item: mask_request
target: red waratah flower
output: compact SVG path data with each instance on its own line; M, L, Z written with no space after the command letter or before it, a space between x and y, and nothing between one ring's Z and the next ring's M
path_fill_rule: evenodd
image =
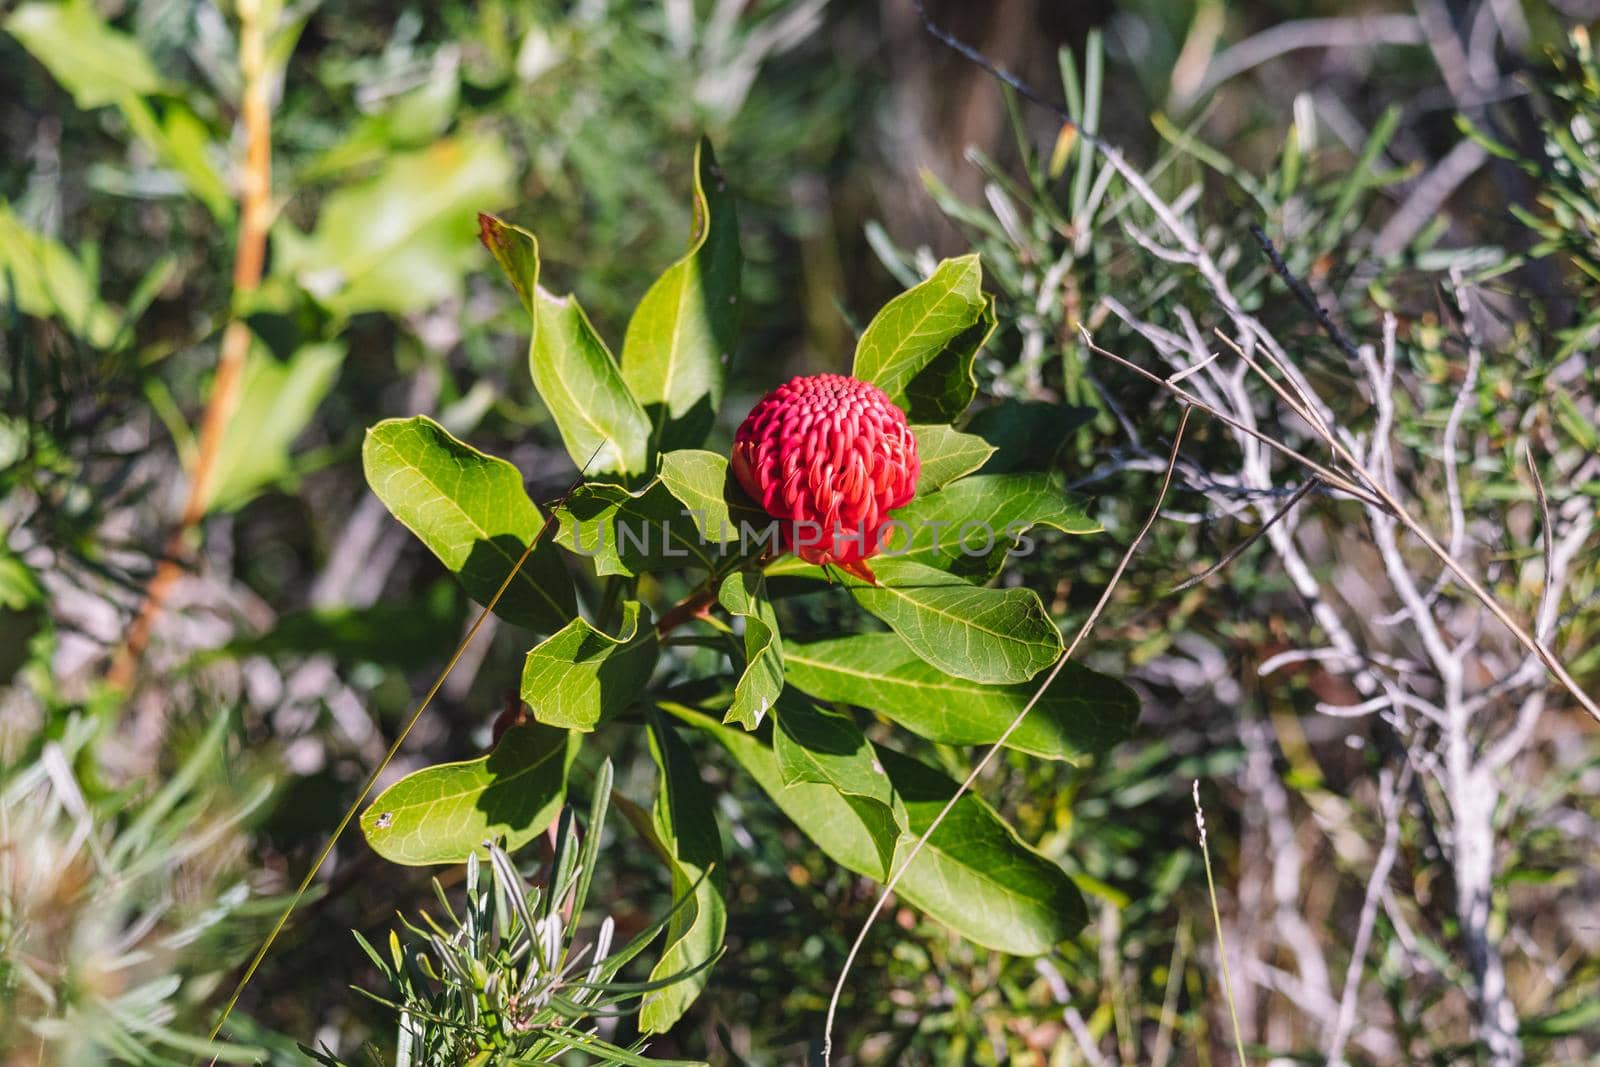
M755 405L736 433L731 460L732 469L741 487L779 522L783 546L808 562L820 565L830 563L865 580L876 581L864 560L880 551L890 511L912 500L920 471L916 440L903 413L877 386L845 375L822 374L798 377L774 390Z

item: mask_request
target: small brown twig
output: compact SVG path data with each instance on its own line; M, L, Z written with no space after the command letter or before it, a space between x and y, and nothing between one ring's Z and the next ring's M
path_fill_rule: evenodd
M680 626L707 614L716 600L716 589L708 585L693 593L667 611L656 624L657 637L663 637Z
M175 529L169 534L156 570L145 589L142 602L106 675L107 681L117 690L127 690L134 680L155 623L181 573L189 532L200 523L210 505L217 463L226 430L235 413L252 336L248 327L237 314L242 298L259 287L271 217L271 110L267 47L268 27L264 25L259 0L239 0L239 58L242 77L241 119L245 134L245 155L240 176L240 223L232 276L234 313L223 333L215 375L203 417L186 500Z

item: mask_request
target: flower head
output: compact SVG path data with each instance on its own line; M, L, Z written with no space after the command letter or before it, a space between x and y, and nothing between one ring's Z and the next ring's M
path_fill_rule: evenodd
M833 564L868 581L876 581L864 560L880 551L890 510L907 504L914 496L920 469L916 441L901 410L877 386L844 375L822 374L795 378L774 390L755 405L736 433L731 464L739 485L771 515L778 519L784 547L810 563Z

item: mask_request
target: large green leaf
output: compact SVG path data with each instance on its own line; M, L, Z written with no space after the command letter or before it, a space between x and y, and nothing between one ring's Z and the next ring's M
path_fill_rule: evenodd
M784 669L783 648L775 612L767 595L764 578L760 573L741 570L725 578L719 590L719 601L731 614L744 619L743 639L746 663L735 688L732 702L726 713L724 722L735 722L751 730L755 729L778 698L783 688Z
M209 492L208 509L232 510L248 502L257 491L292 473L290 446L310 422L341 367L345 353L343 344L327 342L302 346L285 362L280 362L261 345L253 346L246 360L238 402L224 432L215 467L216 475Z
M722 555L720 546L706 542L692 517L659 479L635 493L608 483L592 483L579 486L556 508L556 542L569 550L592 559L599 575L634 575L689 566L715 570Z
M385 789L360 817L360 825L371 847L386 859L408 865L459 863L474 851L484 856L483 842L503 838L507 851L514 851L543 831L558 813L565 798L567 772L578 746L578 735L534 723L511 727L489 755L462 762L442 764L416 771Z
M957 431L946 424L913 424L912 429L917 441L921 469L918 481L918 493L931 493L980 468L995 453L995 447L979 436Z
M621 354L622 373L632 392L649 414L658 452L697 446L706 438L721 402L725 369L733 349L738 320L741 259L735 210L708 141L702 139L696 149L692 231L689 252L655 281L635 309L626 331Z
M1097 532L1102 528L1085 514L1083 500L1068 493L1058 479L1041 474L979 475L961 479L940 491L920 495L892 515L897 527L892 527L884 551L981 582L995 576L1010 550L1031 551L1032 541L1025 533L1035 526L1047 526L1073 535Z
M1024 844L983 800L969 793L962 797L910 864L896 889L898 895L956 932L988 948L1021 955L1043 954L1081 929L1087 917L1080 894L1062 869ZM772 747L751 734L686 709L668 707L675 715L712 734L797 826L834 861L856 872L884 882L890 874L860 813L831 785L801 782L786 784ZM894 751L873 747L903 805L912 836L924 832L957 786L946 776ZM903 863L914 837L902 836L895 863Z
M867 634L790 646L784 652L788 683L821 700L848 703L878 712L928 740L954 745L993 744L1034 696L1038 681L1008 685L986 685L947 674L922 660L895 634ZM1119 681L1069 661L1007 741L1007 746L1036 756L1079 764L1131 736L1140 709L1136 695Z
M570 457L586 475L610 472L637 475L649 471L650 429L647 417L625 382L615 360L573 296L556 297L539 286L540 263L537 240L531 233L487 215L480 215L480 238L503 268L531 317L533 328L529 358L534 384L555 421Z
M785 786L807 783L830 785L851 806L870 835L885 869L891 862L906 817L898 808L893 788L871 745L855 722L846 715L819 709L804 697L790 690L779 700L773 733L773 751Z
M879 386L896 404L913 411L913 395L920 409L937 401L941 409L926 417L918 413L915 422L948 422L951 415L941 410L951 381L965 373L969 378L973 346L966 356L966 367L958 373L960 358L939 360L949 347L984 317L988 302L981 292L981 267L976 253L942 262L929 278L889 301L874 317L858 341L853 368L854 376ZM931 378L923 382L918 378L931 369Z
M4 22L3 29L17 37L32 55L71 93L78 108L89 109L117 103L130 96L145 96L162 90L163 82L152 60L134 38L114 29L101 20L90 2L29 3L19 6Z
M650 678L659 647L653 627L640 625L641 607L636 601L623 604L623 619L616 637L603 633L579 617L535 647L526 656L521 683L522 698L540 723L583 731L593 730L599 723L627 707L638 696Z
M901 895L974 941L989 948L1018 955L1041 955L1079 932L1088 920L1083 898L1063 868L1026 845L1012 828L980 797L970 791L961 795L912 864L926 863L926 881L910 887L904 878L898 887ZM909 842L927 831L959 786L941 771L880 745L876 751L907 813ZM946 913L961 915L961 923L951 922Z
M952 340L905 386L903 403L909 418L916 423L946 423L954 421L969 407L978 392L974 366L977 355L986 345L997 328L998 321L994 297L987 297L977 321Z
M649 977L653 982L700 970L648 996L640 1006L639 1025L645 1033L660 1033L670 1028L697 998L709 979L709 970L702 967L721 951L726 923L725 878L721 843L711 798L702 781L693 755L669 723L654 715L649 736L652 753L661 771L653 818L654 829L671 865L674 900L683 900L668 922L664 951Z
M505 203L512 198L513 161L501 140L488 134L472 134L438 141L424 150L389 155L380 170L368 178L333 191L324 202L313 232L303 236L285 221L274 230L274 271L288 276L337 315L346 316L365 311L411 312L460 294L464 275L478 257L472 241L474 214L484 206Z
M756 538L766 536L766 528L775 521L750 501L731 476L727 458L720 454L698 449L682 449L662 455L659 479L689 514L704 540L712 544L727 544L737 542L752 547Z
M983 683L1013 683L1025 681L1053 663L1064 648L1059 633L1034 591L1023 588L997 589L973 586L961 578L911 560L883 557L871 561L880 584L874 586L847 576L843 579L860 605L892 627L918 656L949 674Z
M488 603L544 525L544 519L525 492L520 473L508 462L486 455L455 439L432 419L420 416L383 421L368 431L362 453L367 481L392 514L422 540L480 603ZM538 545L507 587L495 610L508 621L550 634L566 625L576 612L574 591L557 553L547 544Z

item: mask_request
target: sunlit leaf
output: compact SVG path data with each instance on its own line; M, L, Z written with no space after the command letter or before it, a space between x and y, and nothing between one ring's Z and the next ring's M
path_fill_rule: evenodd
M959 409L951 413L944 409L960 398L949 395L952 388L966 389L959 380L970 379L971 357L977 345L963 346L964 356L939 358L984 316L989 303L980 290L982 275L977 254L943 261L928 279L894 298L875 315L858 342L853 367L853 376L874 383L920 422L948 422ZM919 412L928 406L936 410Z
M874 586L847 576L843 579L858 603L890 626L918 656L946 673L987 684L1024 682L1054 662L1063 648L1059 633L1034 591L1022 588L997 589L974 586L958 577L911 560L882 557L872 560L879 584Z
M136 40L102 22L91 3L75 2L71 3L29 3L21 5L4 21L3 28L21 41L24 46L66 88L79 108L89 109L117 103L128 96L147 96L162 89L162 80L153 62Z
M392 514L422 540L480 603L489 603L543 526L543 518L524 490L521 475L510 463L486 455L455 439L430 418L420 416L382 421L368 431L362 454L367 481ZM574 590L556 552L546 543L537 547L506 588L495 610L507 620L549 634L565 626L576 613Z
M1066 533L1089 534L1102 528L1084 512L1084 500L1067 492L1058 478L1042 474L979 475L959 480L941 491L919 495L909 504L893 513L894 523L886 539L885 552L982 582L996 574L1009 551L1030 552L1034 541L1025 534L1036 526L1046 526Z
M433 766L411 773L383 791L361 816L360 825L371 847L387 860L408 865L460 863L471 853L486 854L484 842L500 839L507 851L514 851L544 831L559 811L565 796L567 772L578 746L578 735L534 723L511 727L490 754L476 759Z
M539 286L540 264L537 240L531 233L487 215L480 215L480 238L502 267L533 321L529 360L534 383L556 423L571 459L587 476L602 473L643 474L649 470L650 427L644 411L629 390L614 359L573 296L556 297Z
M719 601L731 614L744 620L743 640L746 662L735 688L732 702L727 711L724 721L737 723L748 729L756 729L783 689L783 648L775 613L767 596L764 579L760 573L742 570L728 576L720 586Z
M917 487L919 493L931 493L980 468L995 452L995 447L981 437L970 433L958 432L946 424L913 424L912 429L917 441L921 469Z
M984 745L996 742L1037 691L1040 679L1008 685L987 685L946 674L920 658L895 634L864 634L785 647L785 671L790 684L819 699L851 704L875 711L927 739L949 745ZM1069 661L1007 741L1007 746L1040 757L1080 763L1131 736L1140 709L1136 695L1120 682Z
M1043 954L1081 929L1087 916L1080 894L1062 869L1024 844L981 798L969 792L958 801L896 885L897 895L963 936L989 948L1020 955ZM830 785L802 782L786 783L771 746L756 736L685 709L670 708L685 721L712 734L806 836L836 862L850 870L883 881L889 877L871 830L847 798ZM874 750L907 814L908 830L898 845L896 863L902 863L916 835L925 831L957 787L947 776L900 754L875 745Z
M291 444L309 424L337 376L345 355L344 345L330 342L307 345L297 350L286 362L277 360L264 346L254 345L246 358L237 404L223 434L207 504L208 509L232 510L248 502L259 490L287 476L292 471Z
M621 354L622 374L650 418L658 451L697 446L705 439L721 401L725 369L732 353L738 321L741 260L736 213L708 141L702 139L696 149L692 231L689 252L655 281L635 309L626 331Z
M274 270L292 279L336 315L347 316L365 311L412 312L460 294L464 275L480 254L474 245L476 212L511 200L513 163L502 141L488 134L470 134L438 141L424 150L390 154L376 174L332 191L324 201L313 232L304 236L283 221L274 231Z
M534 648L526 656L521 683L521 696L538 722L587 732L634 701L647 683L656 660L657 642L654 630L648 624L640 626L641 607L636 601L623 604L623 619L615 637L599 631L582 618L576 618Z

